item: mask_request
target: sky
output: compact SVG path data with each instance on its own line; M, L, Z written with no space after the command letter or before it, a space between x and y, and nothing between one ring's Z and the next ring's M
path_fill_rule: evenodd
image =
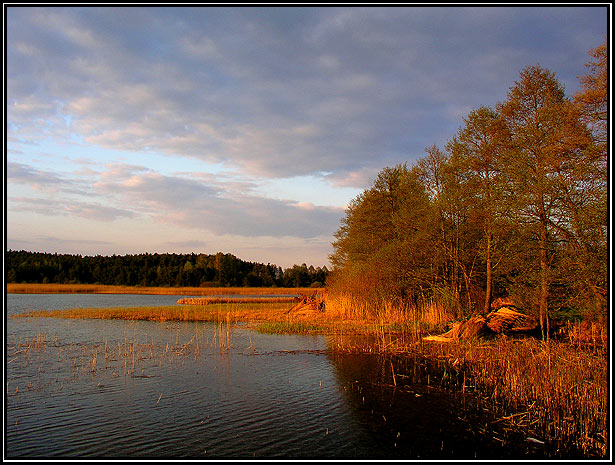
M605 41L611 16L606 4L594 6L471 6L210 7L110 6L33 7L5 4L5 249L88 255L155 253L231 253L242 260L288 267L297 264L331 267L328 257L348 203L370 186L383 168L417 161L432 144L443 148L473 109L503 102L524 67L538 65L553 72L570 97L580 89L579 77L587 74L588 52Z

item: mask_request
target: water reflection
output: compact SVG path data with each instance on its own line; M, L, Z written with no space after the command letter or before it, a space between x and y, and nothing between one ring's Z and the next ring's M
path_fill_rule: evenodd
M460 392L459 386L464 378L456 378L445 365L428 361L420 356L385 356L367 353L342 353L333 351L329 355L339 383L343 386L347 401L351 405L357 421L371 436L371 441L378 444L372 452L373 459L499 459L546 458L546 452L543 448L527 442L522 432L507 430L499 425L496 419L483 406L484 402L476 395Z
M367 453L370 445L358 430L352 413L337 385L332 367L326 356L326 340L322 337L264 335L239 327L223 328L211 323L38 319L9 319L8 331L13 335L7 342L6 451L8 458L81 457L124 458L257 458L282 457L291 458L350 457ZM228 343L221 344L221 331L230 331Z

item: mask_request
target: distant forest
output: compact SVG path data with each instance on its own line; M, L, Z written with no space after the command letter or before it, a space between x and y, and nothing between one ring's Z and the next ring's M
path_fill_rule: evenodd
M5 256L6 273L7 283L48 283L124 285L128 286L187 287L213 286L226 287L315 287L324 286L328 271L326 267L315 267L304 264L285 269L275 265L246 262L229 253L205 254L148 254L101 256L89 256L42 253L23 251L8 251Z

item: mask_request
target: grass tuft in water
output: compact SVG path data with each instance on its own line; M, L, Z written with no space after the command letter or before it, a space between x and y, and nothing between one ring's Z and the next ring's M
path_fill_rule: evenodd
M327 332L328 329L316 324L300 322L280 321L278 322L270 322L262 323L256 326L256 330L262 333L275 334L321 334Z

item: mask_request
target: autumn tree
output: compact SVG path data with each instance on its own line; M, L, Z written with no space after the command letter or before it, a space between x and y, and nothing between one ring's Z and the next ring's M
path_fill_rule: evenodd
M584 150L589 142L588 133L571 101L566 97L563 89L553 73L538 66L525 68L521 73L520 78L510 90L506 101L498 106L506 129L510 133L505 159L506 174L514 195L517 222L528 226L537 247L537 261L539 265L538 296L539 317L544 338L548 338L549 328L548 300L554 247L558 236L567 225L567 219L564 214L562 183L575 182L575 164L582 159Z
M571 246L567 257L577 279L577 284L583 283L585 289L579 289L579 296L593 303L592 316L599 319L605 319L606 296L607 292L608 230L608 161L607 121L608 117L608 68L607 47L605 42L588 53L594 59L586 64L588 74L580 77L581 89L574 97L581 119L591 131L592 143L584 152L582 163L577 163L574 180L562 183L565 187L565 206L569 221L568 234Z
M384 264L384 268L394 277L397 288L396 297L416 304L420 301L424 301L426 296L433 284L434 270L438 268L439 263L434 232L437 231L438 221L434 209L424 185L421 181L421 170L416 166L408 169L404 166L403 175L399 177L398 197L392 217L392 222L394 230L394 240L381 249L378 254Z
M583 89L575 95L574 101L581 111L581 117L585 123L589 126L593 133L595 138L595 142L602 155L606 158L607 142L608 100L608 67L607 46L606 41L594 49L589 51L589 55L597 61L590 61L585 65L589 72L585 75L579 78Z
M416 162L424 188L428 194L431 202L432 213L435 217L433 231L431 250L438 267L433 274L434 282L432 286L433 293L440 295L438 300L445 303L459 313L463 312L463 299L468 312L473 308L471 295L473 266L472 259L468 259L468 254L472 255L471 248L464 246L472 235L471 226L468 222L468 203L462 192L462 179L463 175L458 166L452 163L450 154L434 145L426 149L426 155ZM460 298L464 289L465 299Z
M393 223L394 206L397 202L399 178L405 167L400 166L393 168L385 168L379 175L373 187L364 191L349 203L340 228L335 234L334 253L329 257L337 272L338 283L344 281L344 285L350 292L360 290L353 287L352 283L362 281L365 295L377 290L379 283L377 273L372 264L376 252L384 247L393 240L395 233ZM366 295L362 298L370 299L375 296L368 297Z
M554 312L586 310L590 301L594 314L603 315L607 291L607 242L606 46L601 46L589 53L598 61L588 64L590 73L580 79L584 89L571 100L553 73L538 66L525 68L511 88L505 101L492 108L480 107L470 113L457 133L443 150L434 145L426 149L426 155L409 167L405 164L382 170L373 184L350 203L333 243L334 252L330 257L333 267L334 287L357 295L366 302L378 303L383 299L399 299L416 304L429 298L455 312L474 311L476 306L487 312L495 295L511 295L526 309L536 308L545 340L549 338L550 320Z
M449 259L451 252L449 245L450 241L450 231L446 205L445 202L445 176L446 166L448 162L448 155L435 145L433 145L425 149L426 155L417 161L417 168L420 180L431 203L435 218L435 224L432 230L433 237L432 242L434 254L438 253L439 259L434 263L440 270L434 272L435 275L442 275L448 278L451 273L451 264Z
M470 113L456 135L447 146L452 155L451 163L459 170L462 185L458 195L465 198L468 206L469 221L482 230L482 248L485 265L485 279L483 312L487 313L490 309L493 290L493 269L497 264L496 249L499 249L503 239L504 207L507 203L505 198L506 194L502 160L507 134L498 113L494 110L486 107L480 107Z
M409 170L404 163L394 167L383 169L378 175L372 187L366 190L350 202L340 226L335 235L334 252L330 257L334 269L337 286L343 286L346 292L360 294L364 300L376 302L380 299L397 299L407 297L408 292L415 294L412 288L418 278L416 274L424 260L416 260L416 256L430 250L427 244L417 244L417 233L422 234L426 225L423 216L429 201L422 184L418 180L417 169Z

